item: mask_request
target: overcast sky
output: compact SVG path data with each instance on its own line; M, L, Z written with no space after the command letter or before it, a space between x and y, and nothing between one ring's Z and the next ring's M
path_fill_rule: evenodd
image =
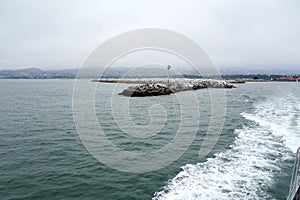
M47 69L52 68L70 68L79 67L92 50L104 41L117 34L127 31L140 28L162 28L176 31L189 37L204 47L216 64L220 66L226 66L243 67L247 66L260 67L275 67L300 66L300 0L294 0L189 0L93 0L35 0L18 1L12 0L0 0L0 69L36 67Z

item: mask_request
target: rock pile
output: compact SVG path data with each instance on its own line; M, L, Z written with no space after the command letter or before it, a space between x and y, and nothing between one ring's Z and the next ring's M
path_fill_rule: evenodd
M169 88L166 86L162 84L146 84L142 85L133 87L130 87L124 90L120 93L119 94L121 95L133 97L153 96L164 95L168 95L174 92Z
M190 90L194 90L208 88L234 88L234 86L224 81L216 80L210 80L192 79L189 79L185 80L171 82L169 85L170 89L174 91L174 92Z
M121 92L120 95L129 96L147 96L168 95L177 92L181 91L194 90L206 88L234 88L235 86L223 80L209 79L185 79L181 78L171 79L170 80L162 78L155 79L107 79L97 80L100 82L120 83L143 84L143 85L128 88Z

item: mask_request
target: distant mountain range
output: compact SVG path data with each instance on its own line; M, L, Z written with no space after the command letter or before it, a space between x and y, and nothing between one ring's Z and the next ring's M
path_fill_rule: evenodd
M21 78L32 79L36 79L40 78L41 79L46 78L44 79L51 78L74 78L77 72L77 70L76 69L56 70L43 70L36 68L27 68L29 69L10 70L1 70L0 73L0 78L4 79L5 78L13 78L17 79L18 78L23 79Z
M44 70L36 68L26 68L28 69L6 70L0 70L0 79L62 79L85 78L99 78L98 71L94 68L89 68L81 69L79 77L77 74L80 69L47 70ZM223 77L250 77L255 76L260 74L265 76L259 76L262 77L268 77L272 74L277 77L281 75L300 75L300 69L296 68L283 68L274 70L270 69L262 68L250 68L246 70L242 68L221 68L220 71ZM167 69L163 68L152 67L140 68L134 68L124 67L122 68L110 68L103 73L102 77L112 78L115 77L167 77ZM196 77L200 75L196 70L192 69L179 68L178 71L171 69L170 72L170 76L177 77L175 76L182 77L182 76L189 77Z
M8 70L0 70L0 79L71 79L76 78L77 74L79 70L77 69L73 69L53 70L44 70L36 68L26 68L28 69ZM81 75L80 79L81 78L96 78L97 76L97 72L96 70L91 68L92 69L85 69L80 73ZM105 76L110 77L116 76L120 76L121 72L117 70L108 70L110 71L106 71Z
M64 79L81 78L99 78L99 71L94 68L87 68L81 69L79 74L79 69L50 70L44 70L36 68L26 68L28 69L8 70L0 70L0 79L61 79L66 78ZM125 67L123 68L110 68L104 71L102 77L112 78L113 77L167 77L167 69L161 68L150 67L144 68L133 68ZM171 71L168 73L172 76L181 76L186 73L194 75L198 72L189 70L190 71L185 71L181 70L180 72Z

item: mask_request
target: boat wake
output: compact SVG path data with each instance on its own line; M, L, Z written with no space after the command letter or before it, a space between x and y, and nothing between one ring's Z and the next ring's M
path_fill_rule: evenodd
M300 128L298 123L299 119L299 102L292 98L285 98L266 102L256 106L254 113L241 113L242 116L250 122L240 129L235 129L235 141L225 152L216 153L214 158L209 158L205 163L192 164L188 164L182 167L182 171L169 181L162 191L155 193L153 199L220 199L231 199L235 200L246 199L273 199L267 188L274 183L273 178L275 174L281 171L279 163L294 159L292 151L295 152L297 148L297 142L296 138L299 133Z

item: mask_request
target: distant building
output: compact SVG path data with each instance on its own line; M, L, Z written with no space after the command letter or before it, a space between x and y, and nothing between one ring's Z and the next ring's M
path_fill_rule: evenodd
M289 76L285 77L280 77L275 80L279 81L300 81L300 76L296 77L298 76Z

